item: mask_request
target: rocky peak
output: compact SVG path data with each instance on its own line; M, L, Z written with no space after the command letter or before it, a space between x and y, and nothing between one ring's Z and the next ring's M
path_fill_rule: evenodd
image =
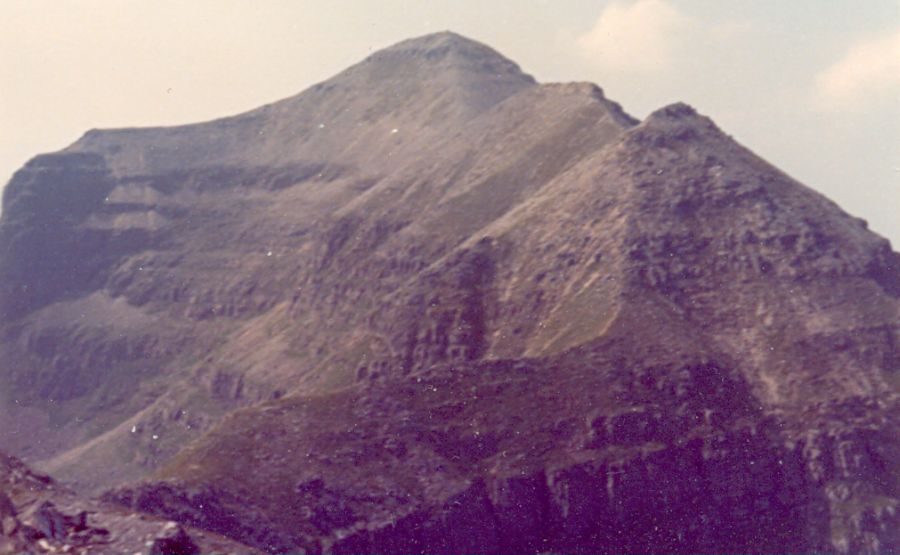
M731 141L728 137L721 131L711 119L698 113L694 108L684 102L678 102L666 106L655 111L645 118L635 129L632 135L633 139L639 148L654 147L686 148L702 137L719 141Z
M379 51L367 58L363 63L374 64L399 60L408 61L414 60L486 73L493 73L497 76L512 75L533 82L533 78L523 73L517 64L486 45L449 31L444 31L407 40Z
M379 51L322 85L326 90L341 89L356 89L375 97L382 95L405 101L417 96L417 103L426 100L431 104L448 102L457 105L456 115L467 119L523 89L536 85L535 80L520 69L518 65L488 46L451 32L440 32L404 41ZM447 119L445 114L437 119ZM452 122L459 117L449 117Z
M408 40L377 52L335 76L296 95L235 116L184 126L128 129L90 130L66 151L102 153L113 171L120 175L141 175L190 169L242 165L264 166L328 162L334 165L375 167L376 161L398 155L396 136L389 142L384 136L403 128L408 136L414 131L421 142L424 133L438 137L453 134L471 118L536 83L513 62L487 46L455 34L446 32Z
M651 113L648 118L659 118L680 119L696 117L699 115L695 108L684 102L676 102L658 109Z

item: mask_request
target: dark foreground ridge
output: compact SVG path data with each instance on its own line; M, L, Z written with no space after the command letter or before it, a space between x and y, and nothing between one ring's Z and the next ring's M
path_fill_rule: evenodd
M202 530L188 529L176 523L128 511L119 506L80 497L47 476L33 471L19 460L0 453L0 554L7 555L25 553L148 553L156 555L191 555L199 553L229 553L242 554L257 553L252 548Z
M674 103L637 122L592 83L540 84L495 50L452 33L439 33L393 45L298 95L233 117L188 126L90 131L64 151L38 156L17 172L5 191L0 230L0 446L67 485L8 462L31 486L2 486L0 550L115 552L502 553L886 553L900 551L900 373L900 255L861 221L750 152L691 107Z

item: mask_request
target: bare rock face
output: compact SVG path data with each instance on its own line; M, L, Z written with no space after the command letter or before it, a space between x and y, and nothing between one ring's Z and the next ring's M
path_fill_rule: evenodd
M5 188L0 245L0 445L86 490L108 489L103 502L225 536L267 552L812 552L879 553L899 550L900 255L856 218L758 158L685 103L664 107L639 123L591 84L539 84L492 49L451 33L438 33L398 44L295 96L234 117L181 127L91 131L64 151L35 157ZM79 514L58 503L28 526L51 539ZM165 538L146 533L155 550L192 549L174 526ZM43 491L39 475L11 467L8 471ZM6 511L9 529L25 526L19 513Z

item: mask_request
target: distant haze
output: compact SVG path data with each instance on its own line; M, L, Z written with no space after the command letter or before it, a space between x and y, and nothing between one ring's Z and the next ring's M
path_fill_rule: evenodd
M471 1L233 1L4 1L0 23L0 181L5 182L31 155L63 148L91 128L180 124L234 114L294 94L393 42L448 28L494 47L541 81L593 81L638 118L674 100L687 101L749 147L801 181L826 194L852 214L868 219L874 230L900 244L900 102L900 4L896 0L757 2L681 0L626 0L607 2L498 0L487 3Z

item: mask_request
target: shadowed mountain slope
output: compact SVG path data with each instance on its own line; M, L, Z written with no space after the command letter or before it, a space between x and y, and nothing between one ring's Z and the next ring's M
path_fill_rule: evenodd
M299 95L232 118L181 127L90 132L63 152L36 157L18 172L6 190L0 230L0 381L0 444L87 488L104 488L153 475L153 480L116 488L108 499L220 533L268 551L416 552L880 552L900 548L897 415L900 362L900 256L860 221L755 156L685 104L671 104L638 123L591 84L538 84L494 50L451 33L439 33L392 46Z

